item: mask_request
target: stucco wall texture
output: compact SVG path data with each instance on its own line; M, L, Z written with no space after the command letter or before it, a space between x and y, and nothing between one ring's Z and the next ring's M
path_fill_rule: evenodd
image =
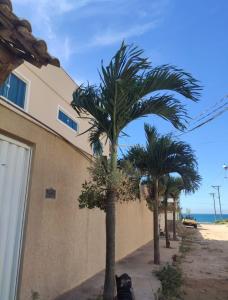
M98 209L92 210L79 210L77 199L81 189L81 185L88 176L87 168L91 161L75 148L59 137L23 117L0 103L0 132L30 144L33 150L33 156L25 226L24 233L19 282L19 300L30 300L32 291L38 292L41 299L50 300L75 287L104 268L105 256L105 214ZM116 235L117 251L117 259L122 258L146 243L152 239L152 215L147 208L145 201L136 201L117 205L117 231ZM56 188L57 196L55 200L45 199L45 188Z

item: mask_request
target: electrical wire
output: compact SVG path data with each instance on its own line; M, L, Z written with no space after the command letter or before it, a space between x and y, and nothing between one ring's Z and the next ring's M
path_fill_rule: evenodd
M208 123L212 121L221 115L228 110L228 107L226 107L221 111L220 111L216 114L210 118L194 127L178 135L178 137L191 132L199 128Z
M225 107L228 105L228 100L227 102L222 105L221 105L215 109L210 112L206 114L202 117L195 121L196 122L191 123L191 125L193 125L206 118L212 114Z
M195 120L200 117L206 113L210 110L217 106L218 105L219 105L223 102L228 98L228 95L225 95L224 97L219 100L214 104L208 108L204 110L198 114L196 115L198 116L193 117L192 120Z
M179 134L177 134L177 130L174 134L177 138L178 137L191 132L199 128L212 121L223 114L224 113L228 110L228 97L227 95L218 101L209 109L204 110L204 112L199 114L197 119L197 117L196 117L191 120L195 120L193 123L189 123L187 130ZM226 99L226 102L221 105L221 103L225 101ZM208 111L210 110L209 114L205 112L209 112Z

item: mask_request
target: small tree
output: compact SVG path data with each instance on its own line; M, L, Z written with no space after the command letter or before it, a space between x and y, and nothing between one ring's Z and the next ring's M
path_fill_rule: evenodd
M82 190L78 200L79 202L79 208L87 208L89 209L98 208L106 212L106 207L109 190L110 180L110 161L105 157L100 156L96 158L93 162L91 167L89 167L89 172L92 178L88 181L85 181L82 186ZM125 163L121 162L117 170L116 176L117 192L116 197L119 202L136 200L140 196L139 191L140 175L130 163L130 162Z

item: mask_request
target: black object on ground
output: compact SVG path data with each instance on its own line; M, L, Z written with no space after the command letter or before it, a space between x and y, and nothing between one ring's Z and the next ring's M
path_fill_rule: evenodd
M125 273L120 276L116 276L117 294L117 300L133 300L132 286L132 282L131 277L127 274Z

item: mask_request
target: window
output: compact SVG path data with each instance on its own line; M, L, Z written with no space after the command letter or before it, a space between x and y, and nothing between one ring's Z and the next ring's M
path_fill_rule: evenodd
M14 74L10 74L9 76L3 85L0 86L0 96L2 96L11 102L24 109L25 107L26 86L26 83L19 78Z
M58 119L70 128L76 132L78 131L78 124L75 122L77 121L75 121L64 112L60 109L59 110L58 115Z

